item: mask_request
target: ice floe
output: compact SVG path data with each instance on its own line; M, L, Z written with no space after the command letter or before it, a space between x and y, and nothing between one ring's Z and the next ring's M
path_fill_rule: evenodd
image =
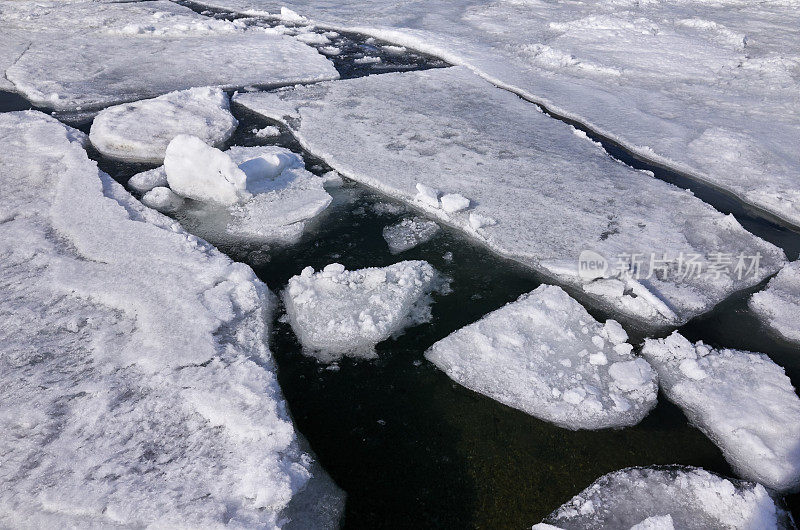
M690 421L714 441L739 475L779 491L796 490L800 484L800 399L783 369L763 354L726 349L714 349L700 342L693 344L676 332L664 339L647 339L641 353L657 370L662 388L667 397L683 409Z
M142 197L142 203L158 211L165 213L173 213L179 210L184 205L184 199L167 187L157 186L146 192Z
M800 261L796 261L786 265L775 277L771 279L764 290L754 294L749 301L749 307L756 314L773 330L785 339L800 344Z
M391 253L396 254L408 250L428 241L438 232L439 228L435 222L421 217L412 217L403 219L399 222L393 225L388 226L383 229L383 236L387 243Z
M323 505L341 509L341 495L325 477L299 443L276 378L274 362L266 344L274 297L248 266L235 263L203 241L185 232L176 222L140 204L88 158L75 131L39 112L0 114L0 213L0 267L4 271L0 293L0 444L4 449L0 488L0 527L57 527L234 526L275 528L312 516L313 500L299 507L292 500L320 492Z
M537 530L553 528L564 530L583 530L587 528L648 529L676 528L690 530L705 530L713 528L735 528L741 530L763 530L789 528L787 515L775 503L762 485L750 482L727 479L698 468L674 466L628 468L604 475L545 519L545 523L532 527Z
M95 118L91 126L90 137L93 146L104 156L129 162L159 164L163 162L167 147L173 138L181 134L192 135L215 147L220 147L234 132L238 123L229 110L229 99L226 93L218 88L201 87L171 93L152 99L110 107L100 112Z
M333 263L316 272L310 266L290 279L283 296L289 321L306 352L323 362L332 362L344 356L371 358L376 356L374 348L376 344L401 333L407 328L430 320L431 292L442 288L442 279L431 265L424 261L404 261L386 267L361 269L349 271L341 264Z
M462 67L388 74L285 89L276 92L239 94L234 101L264 115L284 122L305 145L346 176L404 200L483 241L494 250L537 269L566 284L584 287L587 296L649 326L676 325L708 310L735 291L754 285L785 263L782 250L749 234L732 216L724 216L689 193L614 161L591 141L576 135L571 127L549 118L515 95L492 86ZM607 277L585 277L578 262L583 251L591 251L607 264ZM440 197L456 193L471 201L468 210L446 212ZM689 257L700 263L700 270L686 266Z
M582 306L559 287L544 285L435 343L426 353L426 358L463 386L539 418L573 430L628 426L636 424L655 406L658 388L656 374L645 360L634 356L625 332L616 321L609 320L604 324L597 322Z

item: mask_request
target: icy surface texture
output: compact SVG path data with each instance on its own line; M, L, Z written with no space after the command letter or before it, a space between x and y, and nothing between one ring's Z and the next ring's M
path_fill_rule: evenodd
M730 529L745 530L766 530L784 528L785 514L776 506L765 488L759 484L726 479L698 468L670 466L628 468L605 475L546 518L545 522L564 530L583 530L589 528L603 528L626 529L650 519L669 515L675 528L690 530Z
M272 93L252 93L235 96L235 101L255 111L285 122L308 148L346 176L411 203L486 243L495 251L533 267L567 284L582 285L587 294L618 312L651 325L678 324L704 312L735 291L753 285L785 263L783 251L747 233L732 216L725 216L682 190L615 162L593 143L567 125L551 119L516 96L489 84L462 67L395 74L388 74L287 89ZM578 259L583 250L595 251L608 264L607 278L591 279L579 274ZM440 198L456 192L471 201L468 209L450 213L441 208ZM761 255L759 268L751 274L736 274L737 257ZM716 254L732 259L729 269L718 274L710 268ZM681 257L695 256L703 267L699 275L679 263ZM624 274L623 267L633 254L637 254L638 274ZM666 273L658 269L661 258L667 258Z
M544 420L569 429L594 429L629 426L638 423L656 404L658 386L655 372L646 361L631 354L632 346L626 342L627 334L616 321L610 320L603 325L595 320L582 306L559 287L544 285L434 344L426 353L426 357L459 384Z
M148 191L143 195L142 200L143 204L163 213L173 213L179 210L184 205L184 199L168 188L158 186Z
M7 57L14 63L0 65L8 79L16 89L37 105L62 110L98 108L118 103L146 98L198 86L235 87L258 84L276 85L337 78L338 74L332 64L315 50L291 37L261 28L248 28L242 23L209 19L171 2L162 1L134 3L2 1L0 5L4 31L13 32L14 49L23 46L19 55Z
M363 32L440 56L452 63L467 65L492 81L510 87L566 116L577 118L643 156L666 163L731 192L743 200L800 226L800 102L800 39L796 38L800 20L797 0L780 0L759 3L746 0L689 0L671 1L605 0L586 2L575 0L457 0L414 1L388 3L382 0L203 0L223 7L277 12L284 5L309 18L309 23L326 23Z
M754 294L749 301L749 307L755 313L773 330L787 340L800 344L800 261L796 261L786 265L768 284L765 290Z
M301 274L291 278L284 293L284 300L289 321L305 350L323 362L331 362L346 356L369 358L375 357L374 345L401 333L407 328L430 320L431 293L441 285L441 279L431 265L424 261L403 261L384 268L369 268L347 271L343 265L334 263L317 272L307 266Z
M421 217L405 218L398 223L384 228L383 232L383 236L387 243L391 253L396 254L408 250L428 241L435 235L439 228L435 222Z
M93 121L90 134L92 145L104 156L129 162L162 164L168 144L173 138L181 134L192 135L215 147L220 147L234 132L238 123L229 110L229 97L219 88L200 87L171 93L152 99L110 107L100 112Z
M89 160L75 132L40 112L0 114L0 186L0 267L3 271L0 295L0 446L5 454L0 465L0 527L220 527L226 524L248 527L280 527L288 522L284 513L295 495L315 491L311 458L300 448L275 375L273 360L266 344L274 298L248 266L235 263L164 216L143 206Z
M683 409L690 421L714 441L739 475L779 491L796 490L800 484L800 399L783 369L763 354L725 349L719 351L700 342L693 344L675 331L671 336L664 339L647 339L641 353L657 370L662 388L667 397Z

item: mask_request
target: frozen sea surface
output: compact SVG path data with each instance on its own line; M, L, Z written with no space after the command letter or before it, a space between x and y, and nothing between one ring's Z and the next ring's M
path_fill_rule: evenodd
M385 75L291 88L269 93L239 94L234 102L287 124L305 146L344 175L401 199L484 242L495 251L533 267L566 284L582 288L585 296L647 326L676 325L707 311L734 292L756 284L784 263L783 251L749 234L732 216L725 216L686 192L612 160L602 149L571 127L551 119L511 93L494 87L462 67ZM587 277L579 272L579 256L587 250L608 265L603 277ZM467 209L449 212L442 208L441 198L456 193L470 201ZM688 271L684 263L690 255L701 262L701 270ZM738 260L747 267L758 261L751 271L735 270ZM732 262L726 272L720 256Z
M86 157L86 136L39 112L0 114L0 180L4 191L0 203L0 263L3 273L0 295L0 343L0 444L6 453L0 466L0 525L9 527L216 526L279 527L290 523L314 526L342 508L341 494L301 447L276 379L274 361L266 344L274 297L248 266L234 262L163 215L143 206Z

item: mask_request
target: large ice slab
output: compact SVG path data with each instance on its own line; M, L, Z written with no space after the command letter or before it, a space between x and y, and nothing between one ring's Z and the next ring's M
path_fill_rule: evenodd
M675 331L665 339L647 339L641 353L657 369L663 391L669 399L681 407L691 421L721 448L726 458L739 475L779 491L796 490L800 485L800 399L783 369L763 354L725 349L714 349L700 342L693 344Z
M786 265L768 284L764 290L754 294L749 301L749 307L755 313L773 330L785 339L800 344L800 261L796 261Z
M338 78L337 73L331 62L311 47L291 38L263 28L248 28L242 23L209 19L170 2L112 3L81 2L2 2L4 28L20 31L28 37L27 48L5 70L6 78L34 104L58 110L68 110L97 108L199 86L239 87L249 85L278 85Z
M754 284L778 269L785 259L781 250L747 233L732 216L724 216L689 193L614 161L593 143L567 125L551 119L511 93L494 87L462 67L383 75L299 87L268 93L239 94L234 101L255 111L286 123L307 147L345 175L413 204L485 243L496 251L539 270L566 284L582 286L588 295L621 313L651 325L677 324L704 312L735 291ZM584 250L607 264L606 279L581 274L579 258ZM450 212L442 208L440 196L459 194L469 201L468 209ZM702 270L686 267L689 258L696 258Z
M542 530L553 527L564 530L583 530L589 528L629 529L646 521L653 523L655 518L669 516L675 528L690 530L699 530L735 528L739 530L764 530L788 528L786 514L777 507L765 488L760 484L723 478L698 468L675 466L631 467L604 475L545 519L545 523L534 528ZM643 528L663 528L657 526Z
M441 279L431 265L424 261L404 261L382 268L369 268L347 271L342 264L331 264L316 273L310 266L290 279L284 294L287 315L292 327L306 351L324 362L334 361L344 356L370 358L376 355L374 347L377 343L399 334L407 328L430 320L431 293L441 285Z
M78 132L39 112L0 114L0 267L2 271L0 298L0 443L4 454L0 468L0 527L224 527L284 527L293 498L325 489L325 503L332 507L329 479L316 486L311 458L300 446L276 378L274 362L266 344L274 297L248 266L234 263L208 244L185 232L177 223L139 203L87 158ZM292 517L302 519L304 509Z
M182 91L174 92L152 99L110 107L100 112L93 120L89 137L93 146L104 156L130 162L159 164L163 162L167 147L173 138L181 134L192 135L213 146L220 147L234 132L238 123L230 112L228 95L219 88L200 87Z
M594 429L629 426L638 423L655 406L658 388L656 374L646 361L634 356L625 331L616 321L598 322L577 302L559 287L544 285L437 342L425 353L425 357L461 385L539 418L569 429Z

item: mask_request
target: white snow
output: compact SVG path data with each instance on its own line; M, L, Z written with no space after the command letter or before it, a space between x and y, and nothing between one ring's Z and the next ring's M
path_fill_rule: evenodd
M339 78L332 64L314 49L290 36L280 35L278 31L246 26L242 21L228 22L201 16L184 7L165 1L104 3L100 2L4 1L0 3L3 17L3 32L13 32L15 49L24 44L20 54L0 55L0 67L16 89L37 105L60 110L95 109L114 104L146 98L198 86L215 86L230 88L251 85L279 85Z
M749 301L749 307L770 328L785 339L800 344L800 261L796 261L786 265L776 276L772 278L764 290L754 294Z
M667 397L683 409L690 421L714 441L739 475L779 491L797 490L800 485L800 399L783 369L763 354L726 349L720 350L711 348L700 342L693 344L675 331L665 339L647 339L641 353L658 371L662 388Z
M255 135L260 138L276 137L281 135L280 129L274 126L267 126L263 128L255 131Z
M164 187L168 186L167 176L163 166L159 166L159 167L139 173L131 177L127 182L127 186L135 191L143 194L151 190L156 187Z
M306 267L301 274L291 278L283 295L288 318L305 351L322 362L333 362L344 356L371 358L376 356L374 345L401 333L407 328L430 320L431 292L438 288L441 280L431 265L424 261L404 261L385 267L347 271L343 265L334 263L315 273L312 267Z
M184 205L184 199L180 196L174 193L171 189L162 186L158 186L146 192L142 198L142 203L158 211L165 213L172 213L177 211Z
M604 475L545 519L545 523L563 530L583 530L587 528L651 529L674 528L689 530L706 530L712 528L735 528L739 530L766 530L783 528L786 521L785 515L775 504L764 487L759 484L726 479L698 468L675 466L631 467Z
M614 161L591 141L573 134L574 129L544 115L512 93L493 87L464 68L451 68L378 75L286 89L275 92L240 94L234 98L237 103L286 124L306 147L344 175L410 203L487 244L491 249L532 267L565 284L585 287L586 296L647 326L676 325L708 310L733 292L754 285L781 266L785 260L782 251L746 232L732 216L725 216L686 192ZM715 254L731 256L761 256L757 273L738 274L733 264L718 275L709 272ZM608 262L610 278L582 278L577 261L583 250L592 250ZM470 210L448 213L441 208L440 190L455 191L471 200ZM705 268L698 276L678 264L681 257L696 256ZM638 278L626 272L625 257L640 262ZM657 260L665 255L669 261L666 275L659 273ZM600 289L610 281L623 289Z
M617 322L610 320L604 325L596 321L582 306L559 287L543 285L519 299L485 316L480 320L457 331L432 346L424 356L459 384L539 418L569 429L596 429L635 425L655 406L658 390L656 375L645 360L633 356L628 348L620 348L628 338Z
M455 213L466 209L470 206L470 200L459 194L454 194L452 193L443 195L440 200L442 209L448 213Z
M219 147L232 136L238 124L229 109L229 99L226 93L218 88L201 87L171 93L152 99L110 107L100 112L95 118L91 126L90 139L94 147L104 156L129 162L162 164L167 147L173 137L183 134L192 135L213 146Z
M0 527L223 527L279 527L312 515L313 500L301 510L292 501L319 491L311 472L323 475L300 446L275 376L274 361L266 345L274 297L247 265L235 263L164 216L143 206L89 160L75 131L39 112L0 114L0 212L0 267L3 271L0 307L0 442L4 452L0 485ZM341 506L341 495L324 479L325 506Z
M413 217L411 218L406 218L395 224L384 228L383 232L383 236L387 243L392 254L400 253L415 247L430 240L439 231L439 226L433 221L420 217Z

